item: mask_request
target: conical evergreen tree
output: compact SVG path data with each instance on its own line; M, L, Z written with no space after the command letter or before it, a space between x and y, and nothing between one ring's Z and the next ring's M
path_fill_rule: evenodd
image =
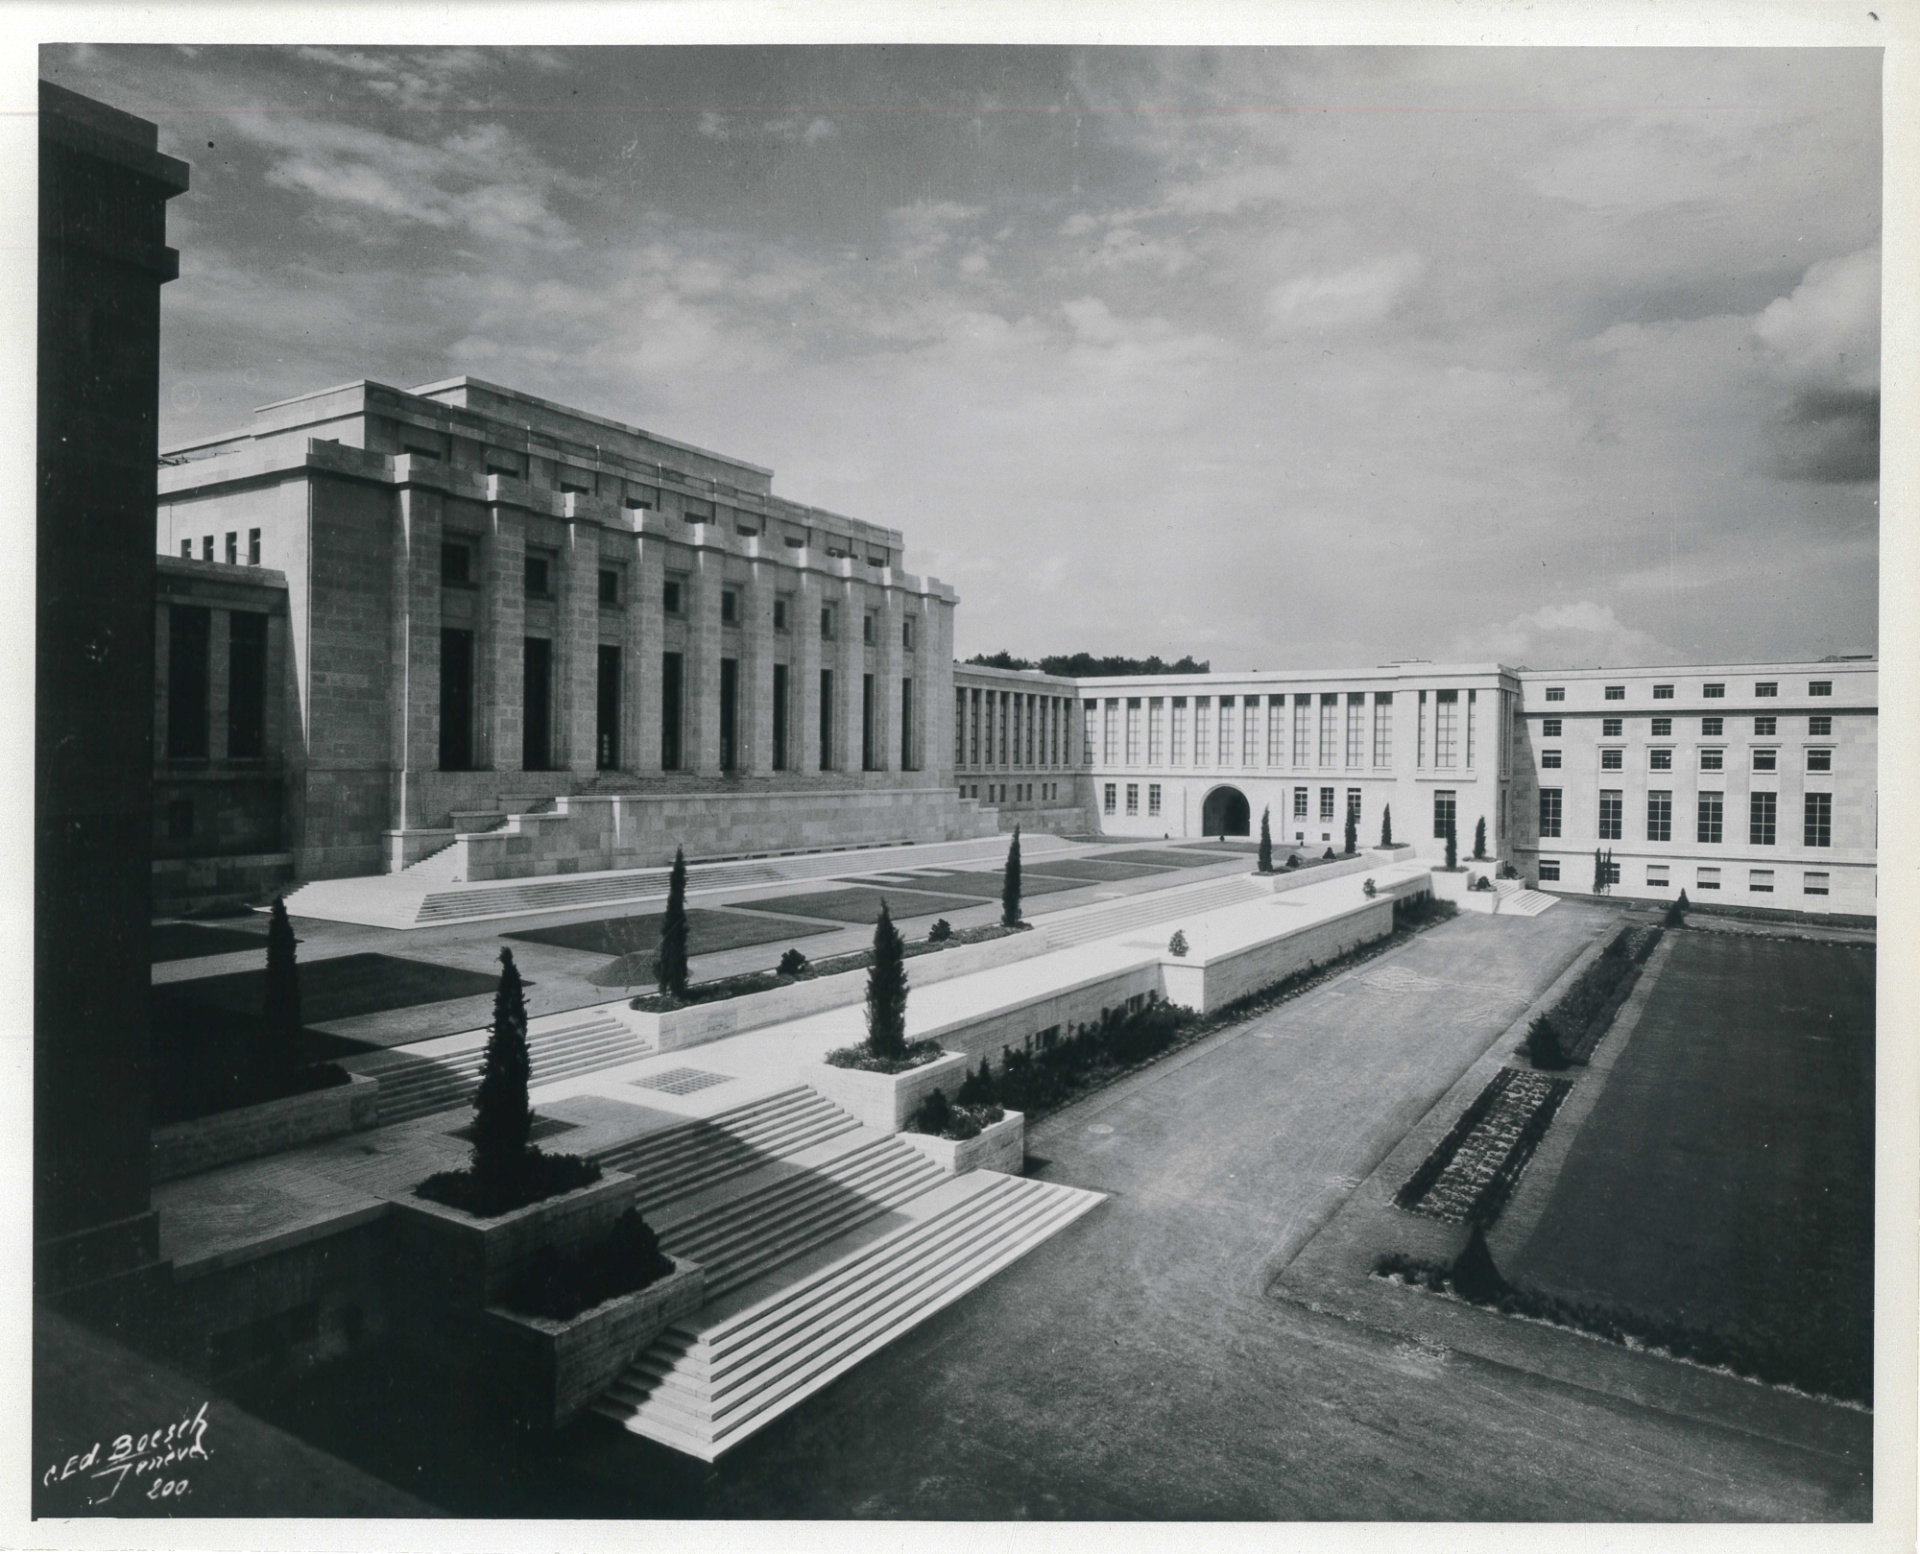
M1021 874L1020 829L1016 824L1004 869L1002 894L1003 926L1016 927L1021 921Z
M660 996L685 999L688 983L688 925L685 900L687 875L683 849L677 847L669 883L669 893L654 963L655 979Z
M302 1066L303 1025L296 956L296 939L282 898L276 898L271 909L268 935L262 1042L259 1050L261 1078L266 1088L277 1089Z
M1663 919L1663 927L1685 927L1685 915L1691 904L1683 888L1678 898L1668 906Z
M492 1028L484 1056L483 1076L475 1098L472 1168L487 1198L509 1193L525 1169L532 1118L529 1100L530 1058L527 1042L527 1016L522 983L510 949L501 949L502 972L495 1000Z
M1482 861L1486 859L1486 829L1484 816L1476 820L1476 827L1474 839L1474 859Z
M1393 845L1391 814L1391 809L1389 804L1383 808L1382 828L1380 846L1389 847Z
M1358 817L1357 810L1349 806L1346 816L1344 830L1344 853L1349 857L1357 852L1357 837Z
M1270 827L1270 808L1263 808L1257 863L1258 873L1269 874L1273 872L1272 841Z
M1482 1225L1477 1220L1472 1224L1466 1245L1451 1267L1451 1281L1456 1292L1470 1301L1489 1303L1496 1301L1511 1289L1494 1263Z
M1451 815L1447 820L1445 836L1445 868L1451 871L1457 868L1457 843L1455 823Z
M878 1059L896 1059L904 1055L908 983L903 941L893 924L884 898L875 929L866 1003L869 1052Z
M1557 1027L1548 1015L1542 1014L1535 1019L1529 1030L1526 1045L1529 1060L1536 1069L1554 1071L1568 1068L1568 1060L1562 1048Z

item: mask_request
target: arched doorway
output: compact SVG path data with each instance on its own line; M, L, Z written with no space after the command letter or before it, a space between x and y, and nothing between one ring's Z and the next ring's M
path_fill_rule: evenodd
M1202 813L1202 833L1210 837L1233 836L1246 836L1250 834L1250 805L1244 794L1230 786L1222 786L1211 791L1204 801Z

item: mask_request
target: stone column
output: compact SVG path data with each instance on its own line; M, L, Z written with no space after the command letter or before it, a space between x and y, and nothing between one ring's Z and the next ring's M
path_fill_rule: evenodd
M558 724L565 752L561 762L577 779L590 778L596 769L596 734L598 646L598 527L583 519L569 521L561 566L562 575L557 636L562 637L560 678L564 687Z
M489 505L481 568L483 586L480 621L483 640L476 650L481 682L475 693L481 709L476 721L482 748L477 753L478 763L500 773L522 770L524 719L525 593L525 515L500 504Z
M409 485L398 490L391 560L392 629L390 637L389 708L391 791L390 828L405 829L426 823L420 812L419 775L437 770L439 738L440 570L443 500L439 492Z
M878 590L875 663L876 683L876 763L880 770L891 773L901 771L900 732L902 720L902 682L905 658L902 645L902 622L901 595L897 588L888 586Z
M740 753L739 770L758 778L772 775L773 718L773 616L775 569L772 561L758 558L751 560L749 578L743 593L742 651L744 656L739 673L739 705L736 712L738 733L744 747Z
M819 674L823 664L823 647L819 633L820 614L823 598L818 574L807 568L798 576L794 607L795 617L790 623L791 653L789 757L791 768L795 773L815 773L821 769L818 731L820 697ZM831 668L830 656L825 666Z
M208 751L211 762L223 762L229 758L228 736L231 666L231 610L214 608L209 611L208 679L207 713L208 717Z
M692 595L689 606L684 696L686 717L684 769L708 777L719 773L720 660L722 656L721 593L724 582L725 551L703 545L695 549L689 583Z
M839 713L835 733L837 770L856 775L862 771L862 678L865 672L865 651L863 641L863 595L858 585L844 576L836 585L839 620Z
M664 639L665 542L657 537L635 535L628 579L626 618L624 709L627 722L622 732L623 769L653 775L661 770L661 667Z

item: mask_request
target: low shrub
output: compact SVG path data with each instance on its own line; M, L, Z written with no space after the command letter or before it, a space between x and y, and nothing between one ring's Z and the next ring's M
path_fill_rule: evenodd
M1379 892L1373 877L1367 877L1363 882L1362 889L1365 896L1370 899L1375 898Z
M1297 870L1301 865L1301 860L1298 854L1290 853L1284 866L1286 870Z
M1491 879L1484 875L1470 876L1467 888L1471 891L1482 893L1490 893L1495 891L1495 887Z
M1685 927L1685 915L1691 904L1683 888L1679 897L1668 906L1662 919L1663 927L1676 928Z
M1333 861L1336 856L1332 848L1328 847L1322 856L1321 861Z
M906 1121L906 1131L956 1141L965 1141L979 1136L985 1128L1003 1120L1006 1109L990 1100L962 1101L949 1103L943 1091L935 1089Z
M1549 1014L1542 1013L1532 1022L1525 1043L1525 1051L1534 1068L1554 1072L1568 1067L1568 1060L1561 1045L1558 1031Z
M776 969L776 975L791 978L799 978L807 975L811 969L810 963L805 955L796 948L791 947L784 951Z
M1177 957L1185 957L1189 952L1189 944L1183 931L1176 930L1169 942L1169 953Z
M1516 881L1521 878L1520 873L1511 861L1502 863L1498 876L1501 880Z
M942 918L936 920L930 927L928 934L928 941L934 943L943 943L951 939L953 932L952 926L948 920Z
M628 1208L599 1242L565 1253L545 1244L502 1292L500 1304L523 1315L565 1322L612 1299L642 1290L673 1272L676 1264L662 1252L657 1235L634 1208Z
M887 1058L875 1057L865 1042L830 1051L824 1060L831 1066L886 1074L904 1073L933 1061L943 1054L937 1040L921 1040L907 1043L900 1056Z
M527 1149L522 1166L513 1176L497 1182L483 1180L470 1168L433 1174L414 1189L415 1195L451 1207L478 1218L492 1218L600 1181L602 1168L593 1160L575 1155L548 1155L534 1145Z
M1394 929L1415 929L1450 919L1458 915L1459 908L1455 903L1437 898L1430 892L1425 891L1409 896L1396 897L1393 902Z

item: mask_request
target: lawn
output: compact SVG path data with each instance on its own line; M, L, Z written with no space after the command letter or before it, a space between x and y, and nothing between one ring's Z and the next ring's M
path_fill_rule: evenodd
M737 903L740 907L830 920L835 922L868 925L876 923L881 902L884 897L895 920L957 911L981 904L981 898L918 891L901 887L855 887Z
M1027 879L1042 873L1049 877L1067 878L1082 882L1109 882L1151 877L1169 872L1166 868L1151 867L1136 863L1123 863L1080 858L1062 860L1044 859L1027 865Z
M310 1025L493 992L499 983L497 975L373 953L364 953L303 963L299 969L303 1020ZM156 1002L195 1005L255 1016L263 1008L265 973L263 969L169 984L153 989Z
M505 934L504 938L611 956L627 955L650 957L657 948L664 913L615 916ZM832 931L827 927L796 923L783 923L716 910L693 908L688 911L689 953L695 956Z
M1682 931L1636 1031L1567 1156L1538 1229L1504 1270L1513 1280L1569 1298L1653 1315L1782 1353L1816 1389L1861 1399L1871 1395L1875 951L1867 946Z
M251 950L264 954L266 933L205 926L200 923L155 923L151 929L150 962L159 963L206 957Z
M948 891L982 900L999 899L1005 879L1001 870L987 871L944 871L916 876L921 883L909 888ZM1023 869L1022 892L1024 896L1085 887L1083 880L1049 878L1027 869Z
M1221 860L1200 854L1162 850L1140 849L1109 854L1100 861L1121 863L1168 869L1196 868Z

